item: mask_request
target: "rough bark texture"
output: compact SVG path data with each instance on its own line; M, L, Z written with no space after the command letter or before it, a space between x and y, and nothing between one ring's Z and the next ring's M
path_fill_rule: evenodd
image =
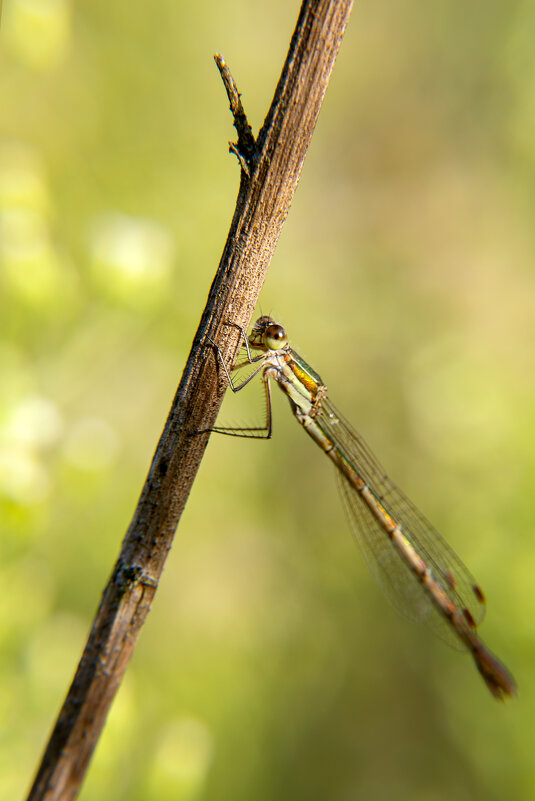
M247 328L292 199L351 9L352 0L304 0L273 101L256 143L242 111L238 107L228 71L221 57L215 57L225 82L239 136L237 144L231 147L242 167L239 194L226 245L183 374L136 509L103 596L76 674L53 730L28 800L66 801L76 797L155 592L169 550L209 436L206 432L215 422L225 388L213 350L206 346L207 336L217 342L227 363L232 362L238 343L238 329L224 325L227 320Z

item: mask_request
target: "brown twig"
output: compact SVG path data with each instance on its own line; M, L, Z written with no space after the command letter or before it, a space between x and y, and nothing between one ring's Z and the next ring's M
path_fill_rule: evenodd
M237 87L224 58L221 53L216 53L214 57L226 89L234 121L234 125L238 133L238 143L229 143L229 150L236 155L246 176L250 178L252 163L253 159L256 154L256 143L245 113Z
M29 796L29 801L69 801L77 796L90 760L151 603L182 512L208 440L207 430L213 427L227 383L219 376L217 360L206 346L207 336L218 343L224 360L232 362L238 342L237 328L224 325L228 320L247 328L293 195L352 6L352 0L303 0L289 51L268 115L255 144L236 90L232 108L238 135L238 150L249 170L242 174L237 203L224 251L176 394L133 517L100 604L82 658L49 741Z

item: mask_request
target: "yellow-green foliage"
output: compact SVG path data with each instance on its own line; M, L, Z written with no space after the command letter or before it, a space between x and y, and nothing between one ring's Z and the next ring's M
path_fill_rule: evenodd
M296 347L328 383L333 400L371 444L391 474L433 521L474 572L488 595L489 613L481 635L517 675L520 698L501 707L494 702L470 663L394 613L368 574L343 518L330 466L291 418L285 402L275 399L274 439L267 443L212 437L155 601L81 794L82 801L291 800L433 801L534 798L535 460L534 14L528 2L360 2L356 4L296 197L261 298L261 311L279 317ZM226 96L211 54L221 49L230 64L254 130L261 125L278 78L298 9L298 2L90 2L11 0L4 2L0 46L0 799L23 797L72 675L151 459L221 253L234 206L240 172L226 145L234 135ZM255 392L243 416L252 421L264 412ZM240 413L229 399L224 421L241 423Z

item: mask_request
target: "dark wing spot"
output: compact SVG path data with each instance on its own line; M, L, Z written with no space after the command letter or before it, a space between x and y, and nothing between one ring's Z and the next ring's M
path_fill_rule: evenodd
M463 608L462 611L464 616L470 627L475 629L476 628L476 624L474 619L470 612L467 608Z
M486 603L485 597L483 592L479 586L474 584L473 586L472 584L472 589L478 601L482 604Z

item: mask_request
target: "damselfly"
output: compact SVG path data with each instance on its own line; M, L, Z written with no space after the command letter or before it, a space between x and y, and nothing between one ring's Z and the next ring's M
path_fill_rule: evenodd
M266 427L234 429L215 427L213 431L236 436L270 438L272 433L272 421L270 381L275 380L288 398L293 412L298 421L336 466L341 490L351 525L370 566L402 612L430 623L435 630L453 645L469 651L490 692L499 699L516 694L516 681L505 667L486 647L477 634L477 625L482 620L485 608L485 598L478 584L459 558L423 515L389 478L366 444L334 407L319 375L290 347L284 328L270 317L262 316L256 322L249 337L242 331L248 359L234 366L233 371L252 363L256 368L242 383L235 385L219 350L217 351L230 386L234 392L241 390L260 373L265 389L267 404Z

